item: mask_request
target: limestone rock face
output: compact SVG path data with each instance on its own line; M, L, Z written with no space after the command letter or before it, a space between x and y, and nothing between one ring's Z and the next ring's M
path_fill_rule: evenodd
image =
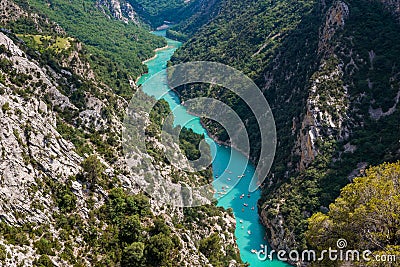
M377 157L375 153L368 154L366 147L375 145L379 146L384 135L377 134L385 129L386 122L392 119L396 121L400 102L399 72L396 60L392 60L384 51L377 52L379 45L372 44L366 36L362 44L353 41L359 38L357 31L362 32L363 17L358 16L356 5L342 1L331 1L328 7L325 1L320 1L322 22L319 26L316 42L315 57L315 68L307 78L307 83L304 87L303 103L304 107L299 117L293 117L289 122L295 141L286 168L285 177L276 179L279 182L286 179L284 183L275 187L270 181L271 188L261 211L261 220L268 230L271 246L275 249L284 249L288 251L295 248L305 248L304 239L296 231L304 232L307 228L300 225L315 212L328 210L328 205L317 205L313 208L307 207L308 203L300 205L302 196L316 195L305 191L314 189L312 184L305 189L300 185L313 176L313 170L317 173L313 182L328 184L346 183L356 177L361 176L373 157ZM384 11L385 7L398 17L399 1L379 1L373 5L388 17L392 28L398 25L394 17ZM379 57L387 58L388 62L388 75L377 75ZM389 144L386 149L391 150L387 156L393 160L399 157L397 145ZM269 73L265 77L265 83L268 91L273 83L274 76ZM317 165L328 158L330 166L321 168ZM363 129L368 129L369 125L374 125L373 130L363 133ZM385 95L386 104L380 99L381 95ZM377 91L378 83L385 84ZM372 141L368 136L373 136L377 139ZM323 194L330 194L326 188ZM348 163L350 157L354 162ZM287 90L293 94L295 90ZM333 170L335 174L328 174ZM348 167L342 169L342 165Z
M0 23L4 24L6 22L15 20L22 16L26 16L27 14L17 5L11 0L5 0L0 2Z
M0 130L0 141L2 153L0 167L1 184L0 194L3 200L7 199L8 201L0 201L0 208L3 215L9 211L17 210L29 212L31 201L28 191L32 186L37 185L36 181L45 175L62 182L66 177L76 174L80 169L79 164L82 158L74 152L73 145L62 138L56 130L56 117L43 100L35 98L26 99L12 93L12 89L0 84L4 91L11 93L0 96L0 106L4 108L0 112L0 121L3 126ZM32 81L43 79L48 86L48 92L54 96L54 103L63 108L73 107L69 100L56 89L48 77L44 74L44 70L35 62L27 59L24 54L13 41L2 33L0 33L0 45L5 45L9 50L11 54L7 59L14 63L14 67L19 74L28 74L32 71L39 73ZM35 214L35 211L30 211L26 220L39 222L48 220L44 214ZM5 216L10 223L17 223L18 219L9 214Z
M329 42L339 28L344 27L345 21L349 15L349 8L346 3L341 1L337 1L327 12L324 25L321 29L321 32L319 42L318 51L319 53L326 52L324 53L331 52L333 48Z
M138 24L139 22L138 17L136 12L128 1L122 0L98 0L97 5L101 8L107 8L115 19L123 21L126 23L131 22Z
M49 240L58 240L57 246L48 256L55 266L72 266L61 253L69 250L72 256L85 266L93 266L92 250L87 236L89 226L100 225L98 231L107 229L107 223L94 216L94 211L99 211L108 200L109 189L107 184L113 183L130 194L144 193L135 181L144 180L149 173L142 169L135 171L128 168L122 151L121 138L124 111L129 103L114 93L112 89L98 79L89 62L83 54L85 49L82 44L72 38L70 50L56 55L56 65L41 59L41 53L29 51L23 41L6 29L0 29L0 128L0 231L6 231L0 234L0 248L8 257L0 265L11 266L32 266L42 256L36 245L44 235ZM235 223L233 216L226 211L218 210L220 216L209 216L204 212L198 211L205 219L192 221L186 221L183 209L177 209L152 200L150 209L155 216L143 223L147 227L152 225L156 217L163 218L170 231L181 245L179 266L211 266L209 259L198 250L198 242L216 232L223 241L220 248L223 253L237 248L234 235ZM86 173L81 163L93 153L104 166L102 176L108 178L105 184L97 184L82 179ZM0 2L0 24L26 16L38 20L44 18L28 12L10 0ZM115 17L120 20L137 22L136 13L126 1L98 1L107 6ZM136 153L137 161L146 160L153 161L158 173L171 181L178 171L171 165L161 162L146 154ZM59 202L68 203L73 200L74 204L73 216L67 217ZM71 97L83 83L90 88L77 97ZM56 34L65 32L54 23L48 22ZM74 226L69 231L68 241L64 241L69 222ZM188 174L178 173L184 179L189 180ZM229 266L240 266L233 259ZM148 140L160 148L156 140ZM132 82L132 91L137 88Z

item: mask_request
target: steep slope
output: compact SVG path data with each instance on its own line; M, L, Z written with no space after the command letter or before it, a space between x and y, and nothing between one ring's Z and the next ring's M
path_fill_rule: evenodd
M115 89L119 95L125 96L129 99L130 93L126 91L132 82L139 76L147 71L146 66L141 62L153 56L155 48L164 46L165 42L162 38L152 35L147 30L132 22L124 23L124 16L120 22L121 3L117 1L112 2L97 2L89 0L81 1L58 1L35 0L28 3L23 0L16 1L34 13L44 14L63 28L68 34L77 38L86 45L87 54L93 54L89 59L94 64L93 69L104 81ZM28 28L24 30L29 24L25 23L22 18L15 21L14 25L10 25L20 33L39 34L43 34L32 28ZM109 5L110 9L106 9L103 5L99 5L99 3ZM117 21L111 13L115 14Z
M186 41L196 33L204 25L212 21L219 13L221 9L221 5L225 2L218 0L199 0L185 8L183 12L187 15L182 18L177 25L173 25L167 32L167 36L173 39L182 41Z
M148 0L127 0L137 12L143 20L154 28L162 25L165 23L168 25L178 23L182 21L191 16L194 7L195 10L198 2L202 0L160 0L156 1Z
M398 1L232 1L226 0L218 16L205 26L178 51L173 59L173 63L195 60L207 60L221 62L237 68L253 78L263 91L274 113L277 128L278 144L274 165L263 190L265 195L259 204L262 208L261 217L267 228L272 247L282 249L304 249L307 245L303 234L307 228L307 219L314 211L327 211L327 207L339 194L339 190L368 165L399 159L400 155L400 114L398 106L400 85L398 80L399 40L400 36L397 11ZM205 95L216 97L233 106L247 124L251 139L253 160L258 158L259 136L256 123L251 118L251 112L233 96L225 90L194 86L188 86L177 89L183 98ZM210 131L225 140L225 133L211 122L205 121Z
M109 15L111 12L111 16L118 20L120 20L126 23L133 22L136 24L139 24L140 19L138 15L130 3L126 1L108 0L100 0L96 2L96 5L102 10L105 15Z
M2 19L0 37L0 120L3 126L0 132L1 157L0 170L0 264L7 266L127 266L169 266L177 264L183 266L206 266L215 261L215 266L241 266L233 234L235 221L230 213L213 205L185 210L172 208L153 201L143 194L134 182L134 177L144 175L127 168L122 152L121 135L124 112L128 104L116 88L95 70L101 62L90 59L97 54L88 54L86 46L43 15L34 14L31 7L6 0L0 6L0 13L9 19ZM166 162L160 153L157 158L147 155L138 155L138 160L151 159L165 178L186 181L188 174L175 169ZM148 138L148 145L157 146L157 138ZM201 248L208 243L213 249L212 253ZM195 181L209 178L197 173ZM133 83L128 89L131 93L136 89ZM114 66L116 73L121 71L118 66Z

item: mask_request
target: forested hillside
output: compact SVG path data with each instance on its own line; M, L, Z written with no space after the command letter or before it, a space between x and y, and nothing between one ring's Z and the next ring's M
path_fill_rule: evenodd
M27 2L26 0L18 0L17 2L28 10L41 14L44 14L58 24L69 34L77 38L86 45L87 54L90 55L89 59L93 66L93 70L106 82L112 86L118 91L120 95L125 95L129 97L129 93L125 91L131 84L130 80L134 80L143 73L146 72L146 66L141 62L154 55L153 50L158 47L166 45L163 39L150 34L147 30L132 22L127 22L114 20L104 14L104 9L99 8L94 1L90 0L78 1L64 1L58 0L49 2L44 0L35 0ZM38 32L34 25L28 21L24 17L17 20L12 23L12 28L18 31L19 34L37 34L45 36L50 34L46 32Z
M155 28L162 25L166 23L170 25L176 24L181 22L188 18L197 10L199 4L205 0L162 0L158 1L146 0L127 0L133 7L144 21L150 25Z
M336 239L345 238L351 246L370 250L375 254L389 253L399 255L399 221L400 95L400 0L125 0L0 0L0 121L3 126L0 130L0 265L13 266L243 266L235 239L235 219L231 209L225 210L214 203L200 207L182 209L159 203L142 192L134 179L151 180L160 175L168 181L189 185L209 183L212 178L210 167L202 172L188 173L173 166L165 155L160 141L162 125L170 109L165 101L159 101L150 114L132 114L147 121L146 154L134 151L135 168L127 168L123 153L121 133L128 101L137 89L136 78L148 70L143 61L154 56L154 49L166 46L166 40L148 32L165 23L169 25L168 36L185 42L172 58L171 64L200 60L221 62L242 71L256 82L270 104L275 119L278 141L274 164L262 188L262 197L259 202L260 219L266 228L269 242L274 249L315 249L319 251L335 246ZM257 163L261 146L259 129L249 107L229 90L215 86L192 84L176 88L183 101L198 96L214 97L230 105L241 117L250 135L251 159ZM171 144L175 148L180 147L190 160L201 156L197 146L205 137L183 128L178 144ZM229 138L219 124L210 120L202 120L208 131L221 141L229 143ZM141 164L148 161L155 166L154 174L141 170ZM336 262L320 262L315 266L336 266ZM143 103L151 100L146 96Z
M326 212L343 187L368 166L398 160L400 156L400 109L398 105L400 94L399 71L400 61L400 30L397 9L398 1L297 1L283 0L233 1L225 0L222 5L219 15L204 26L177 52L172 60L174 64L195 60L217 61L237 68L254 79L265 95L274 113L278 137L278 145L273 168L263 189L264 197L259 203L262 208L261 217L268 231L272 247L282 249L305 249L308 245L304 236L308 223L307 219L314 213L319 211ZM251 139L253 159L257 159L259 151L259 136L255 122L251 117L251 112L227 90L192 85L177 89L184 99L202 95L212 95L233 106L247 124ZM225 133L211 121L205 121L210 131L217 134L222 140L226 139Z
M167 36L173 39L182 41L186 41L192 36L206 24L210 23L220 12L225 1L217 0L200 0L194 2L191 6L186 7L184 13L188 15L182 18L178 24L172 26L167 32Z

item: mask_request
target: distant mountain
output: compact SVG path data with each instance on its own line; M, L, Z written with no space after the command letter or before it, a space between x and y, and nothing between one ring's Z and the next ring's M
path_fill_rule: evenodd
M251 77L263 91L274 113L278 133L278 145L273 168L263 188L264 195L260 203L262 220L267 229L272 246L276 249L303 249L308 246L304 234L308 225L307 219L315 212L328 210L328 205L338 196L341 189L368 166L398 160L400 156L400 79L400 48L399 1L364 0L360 1L338 1L244 0L240 1L226 0L220 4L219 14L206 22L176 53L172 60L173 64L196 60L216 61L235 67ZM260 138L259 132L250 110L230 93L219 88L212 90L208 87L191 85L178 88L180 95L185 99L197 96L213 96L231 105L247 124L252 150L252 157L255 161L259 156ZM210 131L226 142L226 133L211 121L204 121Z
M133 7L143 20L154 28L158 27L166 23L169 25L178 23L182 21L186 18L191 16L192 9L191 7L195 6L201 0L160 0L156 1L148 0L127 0Z
M191 37L206 24L212 21L219 13L221 9L221 6L224 1L218 0L199 0L190 5L184 9L184 13L187 14L178 24L172 26L172 28L167 31L167 36L171 38L183 41L187 41Z

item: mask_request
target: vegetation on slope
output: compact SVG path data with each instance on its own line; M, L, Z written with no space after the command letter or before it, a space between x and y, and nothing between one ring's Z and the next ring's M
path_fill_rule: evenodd
M172 121L166 123L166 118L171 112L169 105L165 100L159 100L154 107L150 114L150 118L151 124L146 127L146 135L150 137L154 137L159 140L161 140L161 131L164 129L166 133L175 135L179 133L179 146L182 152L187 158L188 160L193 161L199 159L201 154L199 148L199 143L205 139L204 135L197 134L190 129L184 128L180 128L182 126L172 127ZM186 181L195 186L209 184L212 179L213 179L211 166L206 169L197 173L187 173L190 181ZM169 161L165 154L166 153L150 142L147 142L147 152L159 161L169 164ZM207 147L205 161L207 162L211 162L211 153L209 147ZM175 183L183 180L178 173L173 175ZM198 176L202 177L201 181L198 180Z
M369 250L372 252L371 258L377 255L395 255L400 257L400 162L389 164L385 163L376 167L372 167L367 170L364 176L355 178L353 182L342 189L340 195L329 208L329 212L326 214L319 212L313 215L309 220L309 225L306 233L307 239L311 246L319 252L330 247L336 248L336 243L338 239L344 239L348 242L346 249L356 249L360 251ZM386 262L377 262L373 260L367 266L388 266L392 263ZM319 266L339 266L341 262L324 261ZM354 265L364 266L365 262L362 260Z
M95 1L88 0L80 1L65 1L57 0L49 2L44 0L37 0L29 1L29 5L25 0L17 0L19 4L27 9L47 17L59 24L71 36L75 37L86 45L86 54L94 70L103 81L114 88L121 95L129 97L127 90L130 86L129 80L134 80L143 73L147 71L147 67L141 62L153 55L155 48L165 46L165 41L161 38L151 34L144 28L132 23L126 23L108 18L95 4ZM26 25L26 18L22 18L12 24L13 32L19 34L39 34L34 26L28 28L27 25L32 25L32 22Z
M219 15L205 26L177 51L172 61L176 63L194 60L218 61L237 68L255 80L264 93L274 113L278 134L278 147L270 179L272 186L265 186L261 203L268 226L277 234L280 230L288 236L280 236L278 240L272 240L274 245L280 246L282 240L295 240L289 245L293 248L303 249L307 246L304 234L307 228L307 218L316 211L323 210L339 195L340 189L349 182L348 176L362 163L375 165L387 161L393 161L399 159L400 113L395 103L399 87L399 61L400 56L398 22L379 1L347 1L350 12L343 29L339 29L329 42L332 51L318 52L319 43L324 37L321 33L327 18L325 16L331 6L335 5L337 1L325 1L326 6L316 1L283 1L226 1ZM310 129L301 127L307 112L307 100L314 101L310 88L313 82L333 73L338 67L343 68L343 78L322 81L317 89L322 111L328 111L335 120L336 111L330 103L342 101L339 105L346 108L339 113L344 114L342 130L330 131L329 123L318 125L321 135L314 144L317 155L312 163L300 172L299 165L302 155L298 152L300 131L307 133ZM212 90L205 86L186 86L178 89L184 99L202 95L216 97L234 107L243 120L248 122L246 126L251 134L252 158L257 159L260 138L250 112L240 101L225 90ZM394 107L393 113L378 119L372 117L369 111L381 108L384 113ZM227 138L218 126L206 121L209 130L222 139ZM370 65L370 51L376 52L376 56ZM348 152L345 147L352 144L357 149ZM282 219L284 225L275 224Z
M128 0L128 1L145 22L149 23L153 28L163 25L165 21L169 24L178 23L182 21L191 16L193 9L197 4L201 0L193 0L189 1L181 0L161 0L157 1L147 0Z
M214 236L233 234L233 227L224 227L225 222L221 218L227 213L213 204L191 212L190 220L202 218L201 222L184 222L180 213L167 207L163 216L166 220L158 218L151 212L149 200L146 196L125 191L126 184L122 184L121 178L129 174L118 164L122 150L120 137L115 130L120 124L126 102L114 92L128 98L133 88L123 79L113 79L113 75L124 74L124 63L113 65L112 60L120 60L117 50L104 50L90 43L86 46L78 41L85 35L97 41L95 32L92 36L83 29L76 29L77 33L72 39L70 27L67 33L46 21L46 17L42 15L36 21L28 16L1 26L13 31L1 29L23 51L21 57L15 60L17 56L5 45L0 46L0 94L5 98L20 100L22 110L26 102L33 100L44 104L38 112L51 118L59 135L53 130L56 140L64 145L71 141L80 157L76 156L76 161L82 160L81 164L76 166L78 174L65 177L61 174L51 175L29 153L23 154L25 166L30 166L35 182L29 183L27 195L31 201L29 212L14 210L8 212L18 223L12 226L5 214L0 223L0 264L19 263L25 265L33 261L33 266L54 266L58 264L74 266L174 266L195 260L182 258L182 247L194 244L186 254L206 263L206 256L216 266L227 266L232 259L241 260L235 247L229 247ZM10 101L1 104L3 115L17 118L15 126L22 129L22 134L15 129L13 133L21 150L29 150L35 140L28 139L37 130L28 125L18 125L22 111L14 108ZM189 157L195 158L198 154L191 142L199 142L205 138L184 129L181 147ZM153 122L157 124L157 111L165 116L170 109L163 103L153 113ZM66 104L64 108L57 104L48 92L50 86ZM93 102L99 110L87 121L81 115L93 108ZM37 67L37 71L20 67L22 63ZM160 39L155 38L149 48L151 52ZM122 24L110 21L111 31ZM40 219L31 222L26 218L32 214ZM15 207L4 197L4 206ZM56 160L54 155L42 155L47 159ZM47 140L53 136L43 138L43 146L47 146ZM220 231L213 227L216 223L224 228ZM74 7L76 0L64 4ZM194 251L203 251L204 255L194 255ZM200 242L199 234L206 239L206 243ZM91 66L95 69L97 75L92 75ZM180 180L179 172L172 179ZM132 73L125 72L127 80ZM42 6L38 4L34 10L39 10ZM63 10L59 10L53 16L61 14ZM95 18L98 11L92 10ZM99 120L105 123L98 127ZM210 252L207 247L216 249ZM63 9L68 6L59 5ZM42 148L42 143L36 147ZM5 151L3 146L3 159Z
M200 1L195 1L195 3L186 8L185 13L190 14L190 16L186 16L177 24L172 26L167 32L167 37L177 40L182 41L186 41L191 37L205 25L211 22L221 11L221 7L225 1L217 0L198 0Z
M287 234L293 232L296 240L295 247L306 249L306 241L303 235L307 228L307 218L316 211L326 211L328 206L340 194L340 189L348 183L354 170L359 170L360 166L380 164L384 161L393 162L400 158L399 152L400 146L398 138L400 134L399 122L400 118L400 110L395 104L396 95L399 89L398 72L400 51L398 44L400 36L397 23L393 16L386 11L381 4L376 2L368 4L356 1L349 2L351 14L344 29L338 33L334 40L339 60L345 64L344 80L340 81L348 86L349 109L345 112L347 119L343 120L349 134L348 138L338 137L334 138L335 134L324 133L323 138L316 141L316 147L319 154L311 164L303 171L298 174L292 174L289 179L282 184L265 190L264 202L265 214L271 220L276 219L276 212L283 216L285 223L284 228ZM392 106L396 107L391 115L382 117L378 120L371 117L370 108L381 108L386 111ZM334 83L325 83L320 86L320 95L336 93L338 86ZM372 70L369 60L369 51L379 51L379 64L375 63ZM278 150L274 171L280 165L282 172L286 169L278 157L283 154ZM356 151L346 151L345 144L354 145ZM330 68L335 69L335 61L326 61ZM356 68L351 63L352 57L350 51L354 53ZM329 108L328 99L325 99L325 108ZM327 73L316 73L317 77L321 77ZM385 43L385 49L381 47L378 43ZM368 81L375 83L372 87L368 85ZM325 129L330 128L325 125Z

